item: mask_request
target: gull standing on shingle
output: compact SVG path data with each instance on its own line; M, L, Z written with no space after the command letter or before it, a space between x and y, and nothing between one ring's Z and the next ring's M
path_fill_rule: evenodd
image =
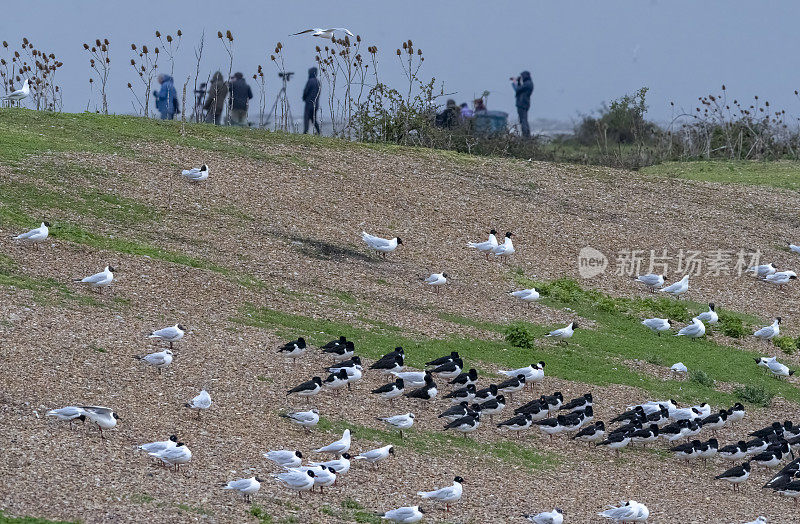
M497 231L493 228L489 233L488 240L480 243L470 242L467 245L468 247L477 249L485 254L487 259L489 254L498 244L496 237Z
M102 288L110 285L113 281L115 268L107 265L103 271L81 279L76 279L73 281L86 284L93 289L97 289L102 292Z
M415 415L412 413L408 413L404 414L387 417L376 417L376 419L385 422L386 424L399 430L401 439L403 436L403 429L409 429L414 425Z
M315 483L315 474L313 470L304 471L299 469L292 469L285 472L277 474L272 474L271 476L288 488L297 492L299 497L302 499L301 492L311 490Z
M424 282L429 285L435 286L436 292L439 292L439 287L447 284L447 273L433 273L425 278Z
M306 432L310 432L310 428L315 427L319 421L319 413L317 409L312 409L308 411L298 411L281 414L281 416L290 420L294 423L303 427Z
M263 480L256 476L254 477L229 481L222 489L237 491L243 495L245 502L250 502L252 496L259 491L262 481Z
M399 524L410 524L418 522L424 517L424 510L420 509L419 506L410 506L408 507L402 507L388 511L377 515L383 520L387 520Z
M506 232L505 237L504 243L493 248L492 254L496 256L507 257L513 255L515 251L511 237L514 235L510 232Z
M349 451L351 444L351 435L349 429L345 429L342 438L328 445L315 450L318 453L331 453L337 456L337 458L343 453Z
M636 281L643 283L649 290L649 291L654 292L664 284L665 280L664 275L660 275L651 273L645 275L641 275L636 278Z
M363 452L353 458L356 460L363 460L374 465L377 469L377 463L387 458L391 455L394 455L394 447L391 445L387 445L382 447Z
M38 244L48 239L50 223L44 220L39 227L28 231L14 237L14 240L18 240L31 243L37 244L37 250L38 248Z
M268 452L263 454L264 457L283 467L290 468L299 467L302 463L303 456L301 451L297 450L296 451L288 450L271 450Z
M197 416L199 420L201 412L210 408L212 404L212 401L209 393L204 389L188 403L185 404L185 407L197 410Z
M374 236L362 231L362 240L372 249L379 253L382 253L384 258L386 258L386 254L395 251L398 246L403 244L402 240L397 237L390 239L385 239L380 237Z
M543 512L535 515L523 514L523 517L535 524L563 524L563 513L560 508L556 508L549 512Z
M153 338L169 342L169 348L173 350L173 343L182 339L185 333L185 328L180 324L176 324L175 326L171 326L154 331L149 334L148 338Z
M456 475L452 485L431 491L420 491L416 494L424 499L430 499L445 503L446 507L446 511L449 511L451 503L459 501L462 497L463 489L462 485L464 481L462 477Z
M75 406L67 406L65 407L51 410L46 413L46 416L53 416L63 421L69 421L71 430L76 419L85 422L86 414L82 408Z
M540 295L538 291L534 288L530 288L528 289L519 290L508 293L512 296L524 302L526 302L530 305L540 299Z
M182 442L178 442L175 447L167 448L157 452L148 454L160 460L166 465L173 466L177 472L181 465L189 463L192 457L192 451Z
M189 180L194 182L198 182L203 181L207 179L209 175L209 170L207 165L203 164L200 168L193 168L186 170L182 170L182 175Z
M159 374L161 374L163 369L169 366L173 360L173 354L171 350L167 349L160 352L153 353L142 356L134 356L134 359L142 361L149 365L154 367L157 369Z
M776 272L777 269L774 263L769 263L756 266L749 267L745 272L752 272L758 278L764 279L766 277Z
M611 506L603 512L598 513L598 515L619 522L645 522L649 516L649 511L646 506L633 500L622 503L620 506Z
M105 429L111 429L115 427L120 417L110 408L99 406L77 406L83 410L87 418L98 426L102 438L105 438L103 431Z

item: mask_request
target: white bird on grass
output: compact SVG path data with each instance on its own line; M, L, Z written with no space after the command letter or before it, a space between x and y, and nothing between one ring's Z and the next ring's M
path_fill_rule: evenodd
M349 429L345 429L342 438L324 447L314 450L318 453L333 453L338 457L343 453L349 451L351 443L351 435Z
M664 284L665 280L664 276L652 273L650 273L645 275L641 275L636 278L636 281L643 283L651 292L654 292Z
M141 356L135 356L134 358L158 369L159 374L161 374L163 369L169 366L173 360L173 354L171 350L167 349L166 350Z
M509 293L512 296L522 301L527 302L530 306L530 304L539 300L540 296L539 292L534 288L529 288L531 289L526 289L514 291Z
M76 279L73 281L86 284L93 289L97 289L102 292L102 288L110 285L114 278L114 268L107 265L103 271L81 279Z
M201 412L210 408L212 404L212 401L209 393L204 389L189 402L185 404L185 407L197 410L197 414L199 419Z
M574 330L578 328L578 324L576 322L572 322L564 328L562 328L552 331L544 336L552 338L560 342L567 344L567 340L573 336Z
M355 457L354 460L363 460L377 466L377 463L385 459L394 454L394 447L390 445L385 446L364 452Z
M383 254L384 258L386 258L386 254L395 251L398 246L403 244L402 240L397 237L391 239L387 239L371 235L362 231L362 239L370 248L375 250L375 251Z
M708 304L709 306L709 310L698 315L697 314L697 318L705 324L715 324L719 322L719 317L715 310L715 305L713 302Z
M185 328L180 324L175 324L177 325L164 328L151 332L148 338L153 338L169 342L170 348L171 350L173 347L173 343L182 339L185 333Z
M303 427L306 432L309 432L311 428L315 427L319 421L319 413L317 409L313 409L306 411L298 411L281 414L281 416L288 419L294 423Z
M75 420L78 419L85 423L86 414L82 408L75 406L67 406L65 407L51 410L46 413L46 416L53 416L63 421L69 421L71 430Z
M31 243L37 244L44 241L48 238L50 223L44 220L39 227L28 231L14 237L14 240L18 240Z
M256 476L250 478L240 479L229 481L222 489L237 491L243 495L245 502L250 502L252 495L256 494L260 490L262 479Z
M767 361L767 367L773 375L777 378L788 377L794 374L794 370L790 370L787 366L779 362L775 359Z
M388 425L399 430L401 439L403 436L403 430L412 428L416 416L412 413L407 413L405 414L386 417L378 417L375 419L382 421Z
M693 340L704 336L706 332L706 328L702 321L701 322L697 316L692 319L692 323L680 329L678 333L674 336L685 336L688 338Z
M669 286L659 289L658 291L667 293L672 295L676 297L676 298L688 291L689 287L688 280L689 282L689 275L685 275L680 281L674 283Z
M467 245L468 247L477 249L481 252L485 254L487 259L490 252L492 252L494 248L498 246L497 238L496 237L497 231L494 229L492 229L489 234L488 240L480 243L470 242Z
M383 520L387 520L399 524L409 524L419 522L424 516L424 510L420 509L419 506L410 506L408 507L402 507L388 511L377 515Z
M560 508L556 508L552 511L539 513L540 514L530 515L524 514L523 516L529 521L535 524L563 524L563 513Z
M672 321L668 319L664 318L650 318L640 322L659 336L660 336L662 331L668 331L671 327Z
M456 475L452 485L431 491L420 491L416 494L424 499L432 499L446 504L446 511L449 511L449 507L451 503L459 501L462 497L463 489L462 485L464 481L462 477Z
M771 325L762 328L754 332L753 334L755 337L765 341L768 341L780 334L780 329L781 317L777 317Z
M207 165L203 164L200 168L193 168L186 170L182 170L182 175L191 181L196 182L203 181L207 179L209 175L209 170Z
M688 373L688 368L682 362L678 362L678 363L672 365L670 369L673 373L680 374L684 374Z
M289 35L290 36L296 36L311 33L311 36L318 37L325 39L333 40L337 32L342 32L351 37L355 36L349 29L345 28L329 28L325 29L321 28L313 28L305 30Z
M29 80L26 78L21 89L13 91L7 95L3 96L3 99L8 101L10 105L16 102L18 103L29 96L31 91Z
M645 505L632 500L620 504L620 506L611 506L603 512L598 513L598 515L606 518L620 522L645 522L649 516L649 510Z

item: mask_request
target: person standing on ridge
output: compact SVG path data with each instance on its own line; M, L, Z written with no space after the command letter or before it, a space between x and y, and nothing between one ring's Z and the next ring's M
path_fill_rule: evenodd
M321 91L320 83L317 77L318 70L315 66L308 70L308 79L303 92L302 99L304 103L304 122L303 126L304 130L304 134L308 133L309 127L309 122L313 123L316 134L320 135L320 129L317 117L317 113L319 106L319 102Z
M160 74L157 79L160 85L160 89L153 92L156 107L161 115L161 119L173 119L176 113L180 112L179 104L177 100L177 94L172 77L166 74Z
M516 103L520 125L521 133L522 137L530 137L530 129L528 121L528 112L531 106L530 101L534 87L530 72L526 70L521 73L519 77L510 79L512 83L512 87L515 91Z
M220 125L222 122L222 114L228 93L228 87L224 80L221 72L217 71L213 76L206 96L206 100L203 108L206 112L205 122Z
M249 102L253 97L252 91L249 85L245 81L241 72L238 72L233 75L229 90L230 125L241 126L247 126L247 118Z

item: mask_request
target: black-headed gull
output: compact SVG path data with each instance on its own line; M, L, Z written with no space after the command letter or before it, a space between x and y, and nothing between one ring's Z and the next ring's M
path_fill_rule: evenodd
M800 254L800 245L798 245L790 243L788 247L789 247L790 251Z
M794 374L795 372L794 370L790 370L785 364L780 363L776 360L770 360L767 364L768 369L775 377L780 378L786 378Z
M661 288L657 291L667 293L677 297L685 293L689 290L689 275L685 275L681 280L663 288Z
M510 232L506 232L505 236L504 243L499 245L492 249L492 254L496 256L506 257L515 254L515 249L512 240L512 236L515 236Z
M191 399L191 401L185 404L186 408L197 410L197 415L199 419L200 413L205 410L210 409L212 402L210 395L204 388L198 395Z
M779 286L781 289L783 285L789 284L789 282L798 278L796 273L792 271L784 271L780 272L776 272L772 274L766 276L764 280L769 283Z
M502 374L509 378L515 377L521 374L525 376L525 384L534 388L536 383L542 382L544 378L545 361L541 361L535 364L532 364L526 367L512 370L499 370L498 373Z
M44 241L48 238L50 223L44 220L39 227L28 231L14 237L15 240L37 244Z
M349 29L345 28L313 28L305 30L289 35L290 36L296 36L310 33L310 36L319 37L324 39L328 39L333 40L337 32L341 32L351 37L355 36Z
M680 329L675 336L685 336L690 339L694 340L701 337L705 336L706 330L705 325L696 317L692 318L692 323Z
M776 273L777 269L774 263L769 263L750 267L745 271L754 273L755 276L762 279L769 275Z
M662 331L668 331L671 327L672 321L668 319L664 318L650 318L640 322L644 325L660 336Z
M753 336L762 340L768 341L780 334L781 317L777 317L770 326L764 327L754 332Z
M103 271L81 279L76 279L73 281L85 284L94 289L101 291L103 287L109 286L112 282L114 278L114 268L107 265Z
M424 516L425 511L417 506L410 506L406 507L402 507L394 509L378 515L382 520L387 520L399 524L409 524L419 522Z
M712 302L708 304L709 306L709 310L698 315L697 314L697 318L705 324L715 324L719 322L719 317L715 309L715 303Z
M140 445L137 449L144 451L148 453L156 453L161 451L165 449L175 447L177 444L178 440L177 436L173 434L166 440L162 441L158 441L147 443Z
M652 273L648 273L650 274L641 275L636 278L636 281L643 283L651 292L654 292L664 284L665 280L664 275L660 275Z
M739 484L744 482L750 477L751 466L749 461L739 466L736 466L727 470L721 474L716 476L715 479L724 480L732 484L734 491L738 491Z
M311 428L315 427L319 421L319 413L317 409L313 409L306 411L297 411L281 414L281 416L288 419L294 423L303 427L306 432L309 432Z
M259 491L263 480L256 476L249 478L245 478L229 481L222 489L237 491L243 495L245 502L250 502L253 495Z
M530 305L540 299L540 295L538 291L534 288L530 288L528 289L519 290L508 293L512 296L524 302L526 302Z
M427 371L403 371L399 372L392 372L391 374L395 376L396 378L400 378L404 380L405 388L414 387L419 387L425 385L425 377L431 372Z
M563 511L559 508L554 508L552 511L535 514L523 514L522 516L534 524L563 524Z
M51 410L46 413L46 416L53 416L63 421L69 421L70 425L71 430L76 419L85 422L86 418L86 414L82 408L75 406L67 406L65 407Z
M362 460L377 466L377 463L386 459L391 455L394 455L394 447L391 445L388 445L363 452L353 458L353 460Z
M207 179L209 175L209 170L207 165L203 164L200 168L193 168L186 170L182 170L182 175L191 181L196 182L203 181Z
M439 287L447 284L447 273L433 273L425 278L424 282L429 285L435 286L436 292L439 292Z
M397 237L390 239L386 239L371 235L365 232L362 232L362 240L372 249L379 253L382 253L385 259L387 253L395 251L398 246L403 244L402 240Z
M688 373L688 368L681 362L680 362L673 364L670 368L670 369L673 373L680 374L684 374Z
M182 339L185 333L185 328L180 324L176 324L176 325L164 328L154 331L149 334L148 338L153 338L169 342L170 349L173 349L173 343Z
M105 429L113 429L121 418L110 408L99 406L77 406L83 410L87 418L98 426L102 438L105 438L103 431Z
M474 242L469 242L467 245L468 247L478 249L478 251L482 252L486 255L487 259L490 252L492 252L494 248L498 246L497 237L496 239L497 230L492 229L489 234L488 240L483 242L478 243Z
M19 89L15 90L8 94L1 97L5 100L9 101L10 104L17 103L26 98L30 95L31 89L30 84L28 79L26 78L23 83L23 86Z
M456 476L453 481L453 485L430 491L421 491L417 492L417 495L424 499L431 499L436 501L445 503L446 507L446 511L449 511L450 504L459 501L462 497L463 489L462 485L464 481L462 477Z
M754 521L751 521L744 524L767 524L768 521L767 521L766 517L762 516L758 516Z
M343 453L340 458L323 462L310 462L309 465L313 467L314 466L325 466L334 470L337 475L345 474L349 471L351 463L352 458L349 453Z
M575 329L578 329L578 325L577 322L572 322L565 327L549 332L546 336L554 339L560 342L567 344L568 339L572 337Z
M602 512L597 515L619 522L646 522L649 516L649 511L646 506L633 500L625 502L621 502L619 506L611 506Z
M376 417L376 419L382 421L388 425L399 430L400 436L403 439L403 430L412 428L416 416L412 413L404 414L386 417Z
M167 349L162 351L141 356L135 356L134 358L143 362L157 369L159 374L161 374L163 369L169 366L173 360L173 354L171 350Z
M293 469L277 474L272 474L272 477L289 489L296 491L301 498L301 492L311 490L315 484L314 480L315 474L313 470L304 471L299 469Z
M174 467L177 472L180 468L180 466L189 463L192 457L192 451L182 442L178 442L175 446L163 449L157 452L148 453L149 455L162 461L165 465Z
M349 429L345 429L343 433L342 438L328 445L315 450L318 453L331 453L337 456L337 458L343 453L349 451L351 443L351 434Z
M281 466L290 468L299 467L302 463L303 456L301 451L297 450L294 451L290 450L271 450L263 454L264 457Z

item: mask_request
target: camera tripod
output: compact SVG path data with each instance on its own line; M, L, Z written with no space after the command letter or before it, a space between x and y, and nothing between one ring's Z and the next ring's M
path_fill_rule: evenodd
M295 125L291 110L286 88L289 81L294 73L292 72L279 72L279 76L282 81L282 86L277 94L274 102L269 112L266 117L264 127L268 126L279 105L281 109L281 117L277 127L287 132L296 132Z

